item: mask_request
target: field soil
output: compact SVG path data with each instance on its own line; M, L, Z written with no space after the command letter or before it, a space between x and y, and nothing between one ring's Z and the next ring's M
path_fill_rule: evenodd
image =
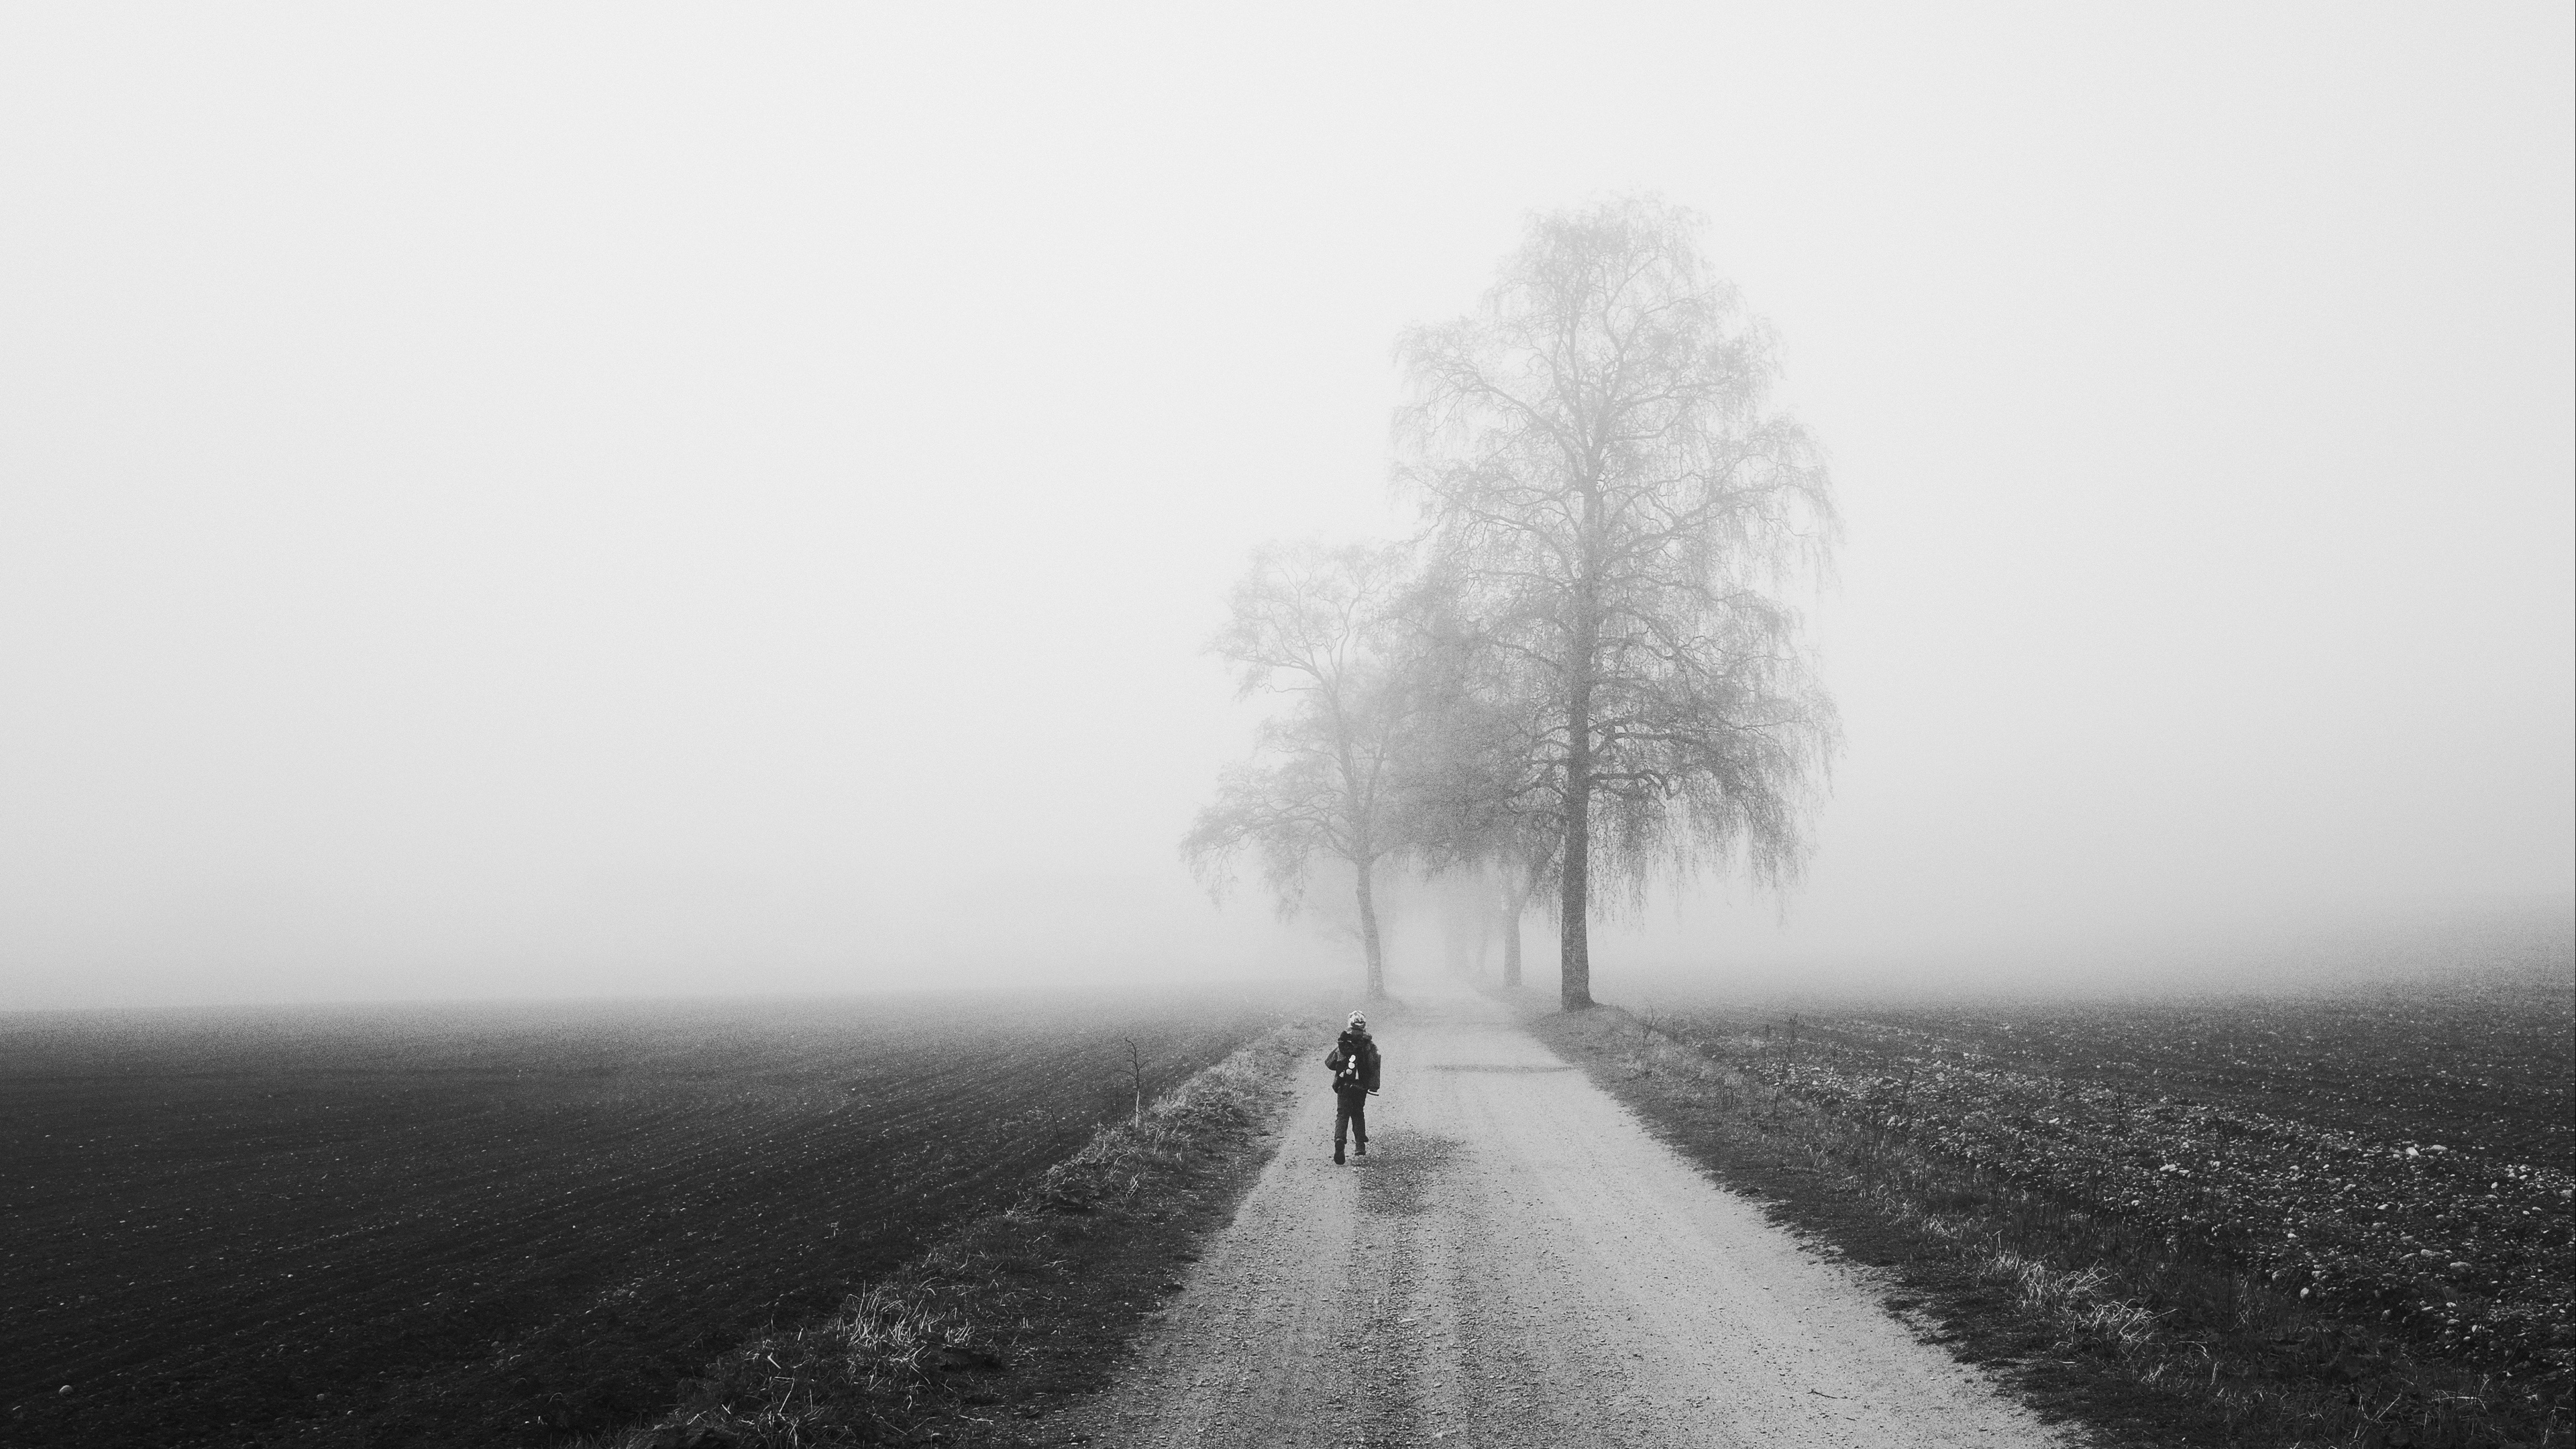
M666 1410L711 1360L742 1341L827 1313L964 1220L1011 1200L1131 1106L1138 1081L1155 1096L1268 1028L1277 1011L1248 999L1157 997L926 998L763 1003L23 1017L0 1021L0 1266L9 1312L0 1328L0 1449L105 1444L181 1446L541 1446L619 1430Z
M2571 985L2563 963L2552 971L2490 970L2329 996L1781 1009L1668 996L1647 1009L1531 1014L1532 1031L1634 1110L1664 1141L1809 1240L1886 1268L1910 1311L1940 1325L1951 1351L2002 1376L2051 1419L2086 1423L2102 1444L2454 1449L2565 1444L2571 1355L2571 1180L2566 1148Z
M2036 1446L2060 1442L2051 1430L1889 1311L1867 1270L1823 1260L1674 1154L1585 1076L1520 1029L1503 1006L1463 992L1414 1000L1379 1025L1387 1063L1368 1155L1336 1167L1329 1154L1333 1107L1320 1062L1273 1158L1229 1228L1215 1237L1109 1391L1052 1423L1048 1442L1132 1445L1394 1446L1463 1443L1486 1449L1561 1445Z

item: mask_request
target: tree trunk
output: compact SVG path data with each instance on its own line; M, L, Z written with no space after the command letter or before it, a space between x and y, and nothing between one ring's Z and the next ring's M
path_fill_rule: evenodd
M1360 863L1357 867L1357 901L1366 962L1365 996L1372 1001L1385 997L1383 965L1379 927L1373 893L1373 863Z
M1497 915L1493 907L1492 894L1486 887L1489 877L1480 872L1474 880L1473 889L1461 893L1457 907L1473 919L1475 930L1475 941L1471 970L1472 978L1480 984L1486 980L1485 971L1496 933Z
M1523 984L1523 950L1522 923L1540 887L1543 864L1526 866L1523 872L1506 878L1502 898L1497 908L1498 920L1505 942L1505 986L1516 988Z
M1590 721L1590 627L1578 631L1577 667L1569 700L1567 719L1568 734L1561 909L1561 1004L1565 1010L1587 1009L1595 1004L1589 990L1588 927L1588 853L1590 788L1592 770Z
M1603 504L1598 488L1602 460L1590 457L1583 484L1583 514L1566 660L1567 740L1561 910L1561 1004L1566 1011L1588 1009L1595 1004L1589 990L1588 923L1590 798L1594 768L1590 703L1598 672L1601 623L1597 591L1602 563L1599 547L1603 538Z

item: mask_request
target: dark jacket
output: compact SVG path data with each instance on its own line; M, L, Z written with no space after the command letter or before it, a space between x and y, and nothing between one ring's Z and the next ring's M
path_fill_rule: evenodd
M1335 1074L1334 1084L1337 1091L1377 1091L1380 1083L1381 1055L1372 1037L1363 1030L1345 1030L1340 1034L1335 1047L1325 1059L1325 1066Z

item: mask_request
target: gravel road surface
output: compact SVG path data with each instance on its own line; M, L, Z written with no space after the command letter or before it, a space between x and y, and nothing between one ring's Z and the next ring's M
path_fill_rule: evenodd
M1338 1168L1330 1159L1332 1102L1320 1056L1279 1151L1230 1226L1218 1235L1113 1389L1057 1425L1097 1446L1476 1446L1481 1449L1641 1446L1974 1446L2007 1449L2064 1442L1976 1375L1888 1314L1859 1271L1821 1260L1658 1142L1624 1108L1477 996L1434 997L1378 1033L1386 1059L1382 1096L1371 1099L1372 1153Z

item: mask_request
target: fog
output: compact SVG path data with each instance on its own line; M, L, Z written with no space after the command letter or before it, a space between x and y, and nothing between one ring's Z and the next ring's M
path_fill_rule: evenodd
M2005 972L2039 985L2177 974L2414 921L2566 919L2576 833L2576 415L2576 94L2568 7L1837 7L1121 9L15 7L0 32L0 1008L869 990L1286 975L1357 982L1356 952L1320 921L1279 922L1253 886L1213 904L1175 846L1259 714L1202 648L1252 547L1276 537L1392 537L1412 524L1386 483L1395 335L1471 307L1531 211L1647 189L1709 215L1708 254L1784 340L1783 398L1828 446L1850 534L1812 630L1848 736L1804 887L1778 897L1719 880L1672 892L1594 939L1597 990L1617 1001L1623 972L1818 983ZM1436 967L1418 925L1393 937L1393 983ZM1550 982L1547 922L1531 917L1532 978Z

